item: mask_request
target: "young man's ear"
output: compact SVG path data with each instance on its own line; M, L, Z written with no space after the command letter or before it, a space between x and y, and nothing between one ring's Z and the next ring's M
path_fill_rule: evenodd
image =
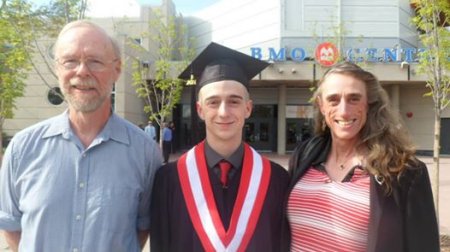
M246 114L245 118L248 119L251 115L251 114L253 107L253 102L252 100L248 100L246 103Z
M200 119L204 120L204 117L202 107L199 100L198 102L197 100L196 105L197 113L200 118Z

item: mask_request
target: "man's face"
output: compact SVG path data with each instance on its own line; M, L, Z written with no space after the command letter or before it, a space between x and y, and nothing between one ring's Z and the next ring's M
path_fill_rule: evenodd
M357 141L359 137L359 133L365 124L367 119L368 103L366 88L363 82L351 76L339 74L330 74L321 85L322 92L317 101L321 111L330 130L334 141Z
M236 143L242 141L242 130L246 119L250 116L252 109L252 102L249 98L248 92L244 86L238 82L229 80L225 80L208 84L201 88L199 94L199 99L197 103L197 110L199 117L205 121L206 129L206 136L209 144L232 142Z
M66 31L60 38L56 48L55 55L57 62L56 70L61 89L68 103L70 108L80 112L93 112L101 107L110 105L110 97L114 83L119 77L121 70L121 63L114 52L112 44L106 35L92 27L75 27Z

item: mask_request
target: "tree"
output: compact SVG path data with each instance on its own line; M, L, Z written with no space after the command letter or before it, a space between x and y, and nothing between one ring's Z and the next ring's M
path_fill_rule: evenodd
M51 88L48 80L42 76L35 62L39 61L45 63L55 79L56 77L51 66L50 60L45 51L48 46L38 43L43 37L55 38L58 32L66 23L77 19L84 18L87 0L57 0L36 9L27 0L1 0L0 13L0 120L0 144L4 143L1 135L5 118L12 118L16 98L23 96L25 85L25 80L29 71L33 68L47 86ZM2 150L0 148L0 158Z
M85 14L87 7L87 0L56 0L51 2L47 5L43 5L38 8L28 20L30 26L33 32L33 36L31 38L34 46L34 50L28 51L28 55L32 59L31 63L33 68L45 85L52 89L52 85L49 82L40 72L40 70L35 63L37 61L42 62L46 65L47 69L51 74L55 81L57 77L52 68L53 63L51 61L54 59L46 57L48 48L52 48L52 44L44 43L42 38L50 38L52 43L64 25L72 21L83 19L85 18ZM59 93L61 100L65 98Z
M157 123L160 127L160 136L162 136L163 125L171 115L173 109L180 100L183 89L183 81L177 78L174 74L179 73L187 64L187 59L192 58L193 52L186 44L185 39L186 27L180 25L175 16L165 17L158 12L149 24L150 33L142 34L142 38L149 38L156 46L156 57L152 63L148 60L133 63L133 84L139 97L145 100L144 111L148 116L148 119ZM154 68L154 74L151 79L147 79L147 73L151 63ZM141 48L135 44L129 44L137 49ZM160 137L160 144L162 147L162 137ZM141 66L144 61L147 67Z
M32 33L27 20L31 13L31 6L19 0L14 0L7 2L3 0L0 9L0 144L3 143L2 135L3 131L3 124L6 118L12 118L15 105L16 98L23 96L27 74L30 68L30 59L27 55L27 51L32 49L32 45L30 44ZM3 147L0 150L0 159L2 155Z
M61 24L65 24L77 20L82 19L85 17L87 6L87 0L56 0L51 2L47 5L41 6L38 11L40 16L47 19L47 24L53 25L53 27L60 28Z
M426 50L419 54L419 72L426 74L428 79L425 85L429 88L430 92L424 95L432 97L434 104L434 133L433 156L433 167L431 171L431 179L435 205L438 215L439 199L439 170L440 148L441 122L441 113L450 103L449 95L450 87L450 30L445 29L445 25L450 26L450 3L446 0L416 0L417 15L413 18L413 22L421 33L419 37Z

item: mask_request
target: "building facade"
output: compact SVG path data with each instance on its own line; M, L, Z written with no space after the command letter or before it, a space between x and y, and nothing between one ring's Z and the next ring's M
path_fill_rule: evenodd
M244 130L244 139L260 151L269 151L283 154L292 150L301 141L312 133L311 87L319 80L328 67L317 61L321 56L330 57L339 52L341 58L358 62L366 69L376 74L389 94L394 108L398 110L420 152L431 153L433 145L434 115L432 98L422 96L429 91L425 86L425 76L418 74L415 60L420 47L416 30L411 24L410 19L415 13L409 0L325 0L321 1L307 0L222 0L213 5L181 19L189 31L188 37L195 38L198 53L212 41L216 42L250 55L269 61L271 65L251 81L250 91L254 104L252 116L247 120ZM147 121L142 109L142 102L136 97L134 89L131 85L131 65L133 61L141 62L143 66L152 60L154 47L149 41L139 39L139 34L148 28L148 20L154 16L153 8L141 6L141 13L139 17L114 23L109 19L95 20L114 34L123 47L124 73L115 88L115 112L136 124ZM48 104L46 94L49 89L31 74L26 96L20 100L15 119L6 121L6 131L12 134L23 127L61 111L65 106ZM190 88L186 88L179 105L174 111L173 117L176 127L175 141L178 149L186 149L195 144L194 133L203 132L202 124L193 124L192 95ZM450 131L450 107L442 113L441 145L442 153L450 154L450 137L445 133ZM166 15L176 15L175 6L169 1L163 1L161 8ZM137 50L129 45L130 41L138 43L144 50ZM334 47L326 47L324 51L316 50L327 41ZM152 78L151 69L147 77Z
M316 49L323 43L328 41L335 45L343 58L360 63L364 68L376 74L389 94L392 102L392 106L397 110L411 133L420 152L431 153L433 144L434 124L433 100L429 97L423 97L429 91L425 86L425 76L417 74L417 52L421 50L415 27L411 23L410 19L414 14L414 9L409 0L326 0L322 1L306 0L243 0L239 1L222 1L195 14L185 20L189 27L191 37L196 37L199 51L211 41L225 45L247 54L267 60L273 63L252 81L250 91L254 104L254 111L244 130L245 139L261 151L273 151L284 153L293 149L296 144L311 133L312 113L310 102L311 93L310 89L328 68L317 62ZM450 107L442 113L441 147L443 153L450 154L450 140L446 132L450 132ZM181 103L185 112L189 103L190 96L187 92Z

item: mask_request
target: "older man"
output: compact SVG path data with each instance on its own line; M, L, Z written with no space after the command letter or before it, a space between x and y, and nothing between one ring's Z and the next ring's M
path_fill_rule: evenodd
M22 251L109 251L140 251L148 235L149 224L150 195L155 172L162 162L160 152L156 144L140 129L116 115L111 109L111 94L114 84L121 72L121 54L115 41L100 27L87 21L75 21L65 26L60 33L55 44L56 71L61 89L68 104L68 109L62 114L46 120L17 133L7 148L0 173L0 225L11 248Z

